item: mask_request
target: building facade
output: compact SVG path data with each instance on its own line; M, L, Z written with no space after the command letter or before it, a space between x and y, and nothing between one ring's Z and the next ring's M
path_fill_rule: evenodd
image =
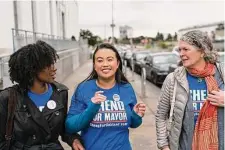
M119 29L120 35L120 39L123 39L127 37L127 38L131 38L133 33L133 28L129 26L125 25L126 26L120 26Z
M178 39L185 33L192 30L199 30L204 32L208 34L208 35L211 39L214 45L214 48L218 50L219 51L224 51L224 22L222 21L220 22L214 23L202 25L198 25L191 27L186 28L178 30Z
M79 32L80 30L78 24L78 5L77 1L49 1L51 0L45 1L28 1L0 1L0 18L2 21L0 25L0 54L5 53L12 52L13 46L13 34L18 34L20 36L21 32L30 31L25 33L27 34L22 36L32 36L28 33L40 33L45 34L52 37L53 36L69 39L73 36L77 39L79 38ZM14 31L11 30L14 29Z
M205 32L214 40L224 40L224 22L216 22L218 23L214 23L202 25L198 25L190 27L185 28L178 30L178 40L180 36L189 31L194 30L199 30Z

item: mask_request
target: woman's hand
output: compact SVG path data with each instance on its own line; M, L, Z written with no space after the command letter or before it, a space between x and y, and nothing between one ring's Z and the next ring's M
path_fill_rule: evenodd
M100 104L100 103L105 101L106 99L106 95L105 97L102 93L104 92L102 91L97 91L94 96L94 97L91 98L91 101L95 104Z
M145 115L146 105L143 103L139 103L135 105L133 109L140 117L143 117Z
M212 91L212 92L208 94L208 98L207 98L210 102L211 104L216 106L223 107L224 107L224 91L220 90L221 91Z
M72 146L74 150L85 150L83 146L79 140L77 139L76 138L73 142Z

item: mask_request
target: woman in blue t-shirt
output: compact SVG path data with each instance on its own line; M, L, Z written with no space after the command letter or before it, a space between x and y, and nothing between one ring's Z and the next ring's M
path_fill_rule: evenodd
M179 53L180 59L181 57L182 66L178 67L175 71L167 76L163 84L156 113L156 122L157 140L158 148L162 150L224 150L224 68L222 63L218 63L217 58L217 51L214 50L212 41L207 34L199 30L193 30L183 34L178 41Z
M109 44L105 43L99 45L96 49L93 55L93 70L86 80L80 83L75 92L72 98L71 104L66 122L66 128L68 133L75 133L81 131L81 134L86 150L132 150L129 139L129 127L136 128L141 125L143 115L144 117L146 106L142 103L137 103L135 93L131 85L122 72L122 62L119 54L115 48Z

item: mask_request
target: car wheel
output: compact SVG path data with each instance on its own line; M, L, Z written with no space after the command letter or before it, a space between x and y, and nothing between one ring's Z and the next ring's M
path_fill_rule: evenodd
M157 75L155 73L154 76L153 82L156 86L157 84Z
M137 71L138 72L136 73L141 74L141 70L138 66Z
M134 64L134 72L138 73L137 72L137 68Z
M153 84L154 78L154 73L151 73L150 80Z
M152 73L151 76L151 80L150 81L156 85L157 85L157 75L154 73Z
M136 72L137 74L141 74L141 72L139 66L136 67Z

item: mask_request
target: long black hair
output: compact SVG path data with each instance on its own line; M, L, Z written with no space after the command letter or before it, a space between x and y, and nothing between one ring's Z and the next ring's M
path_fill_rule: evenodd
M115 54L118 62L119 62L119 66L116 72L116 74L115 79L117 83L121 83L124 84L129 83L129 82L125 76L122 71L123 69L122 60L117 50L113 45L106 43L101 43L103 44L99 44L96 48L93 54L92 61L93 59L93 65L95 64L95 56L98 50L103 49L108 49L112 50ZM94 79L97 79L98 77L98 75L94 68L94 66L93 69L89 76L82 82Z
M16 82L20 85L19 86L25 89L27 89L33 86L34 80L37 76L39 72L47 67L49 67L56 62L57 59L59 58L56 52L56 50L46 43L42 41L38 41L34 44L29 44L21 48L10 56L9 63L9 71L10 79L12 83Z

